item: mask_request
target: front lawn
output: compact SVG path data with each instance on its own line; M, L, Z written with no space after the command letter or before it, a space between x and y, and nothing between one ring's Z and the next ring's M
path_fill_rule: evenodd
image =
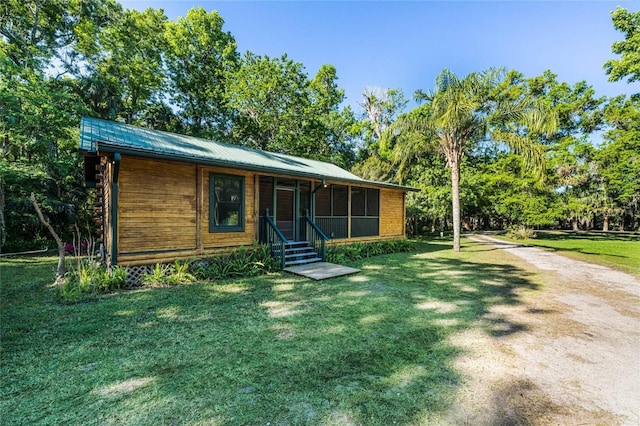
M592 263L598 264L631 273L640 278L640 234L609 232L596 232L535 231L537 235L536 239L519 240L509 240L514 242L537 246L557 251L566 256Z
M454 255L449 242L416 242L416 251L375 257L350 264L363 270L360 274L317 282L284 273L248 279L121 292L74 305L58 305L47 285L55 266L55 258L2 259L0 266L2 343L0 385L0 413L4 425L43 424L200 424L357 424L376 425L429 423L447 411L463 378L451 365L461 351L450 343L451 334L470 327L482 327L497 335L520 331L519 327L493 314L488 321L482 317L494 305L520 303L520 293L538 289L541 277L507 254L496 260L493 250L467 242L463 253Z

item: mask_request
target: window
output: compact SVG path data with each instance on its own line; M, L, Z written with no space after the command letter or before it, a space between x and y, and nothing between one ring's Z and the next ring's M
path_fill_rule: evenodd
M209 211L209 232L225 232L244 231L244 177L240 176L224 175L211 173L209 181L209 192L210 196Z

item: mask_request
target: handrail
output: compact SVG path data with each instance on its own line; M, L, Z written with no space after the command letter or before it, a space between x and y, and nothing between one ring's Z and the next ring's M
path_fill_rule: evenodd
M312 221L309 217L305 217L306 221L319 235L323 240L327 241L330 239L324 233L317 225L316 223Z
M267 209L265 216L265 221L267 225L266 234L267 232L267 242L271 249L272 254L279 257L280 259L281 268L284 269L285 265L285 253L286 255L285 245L289 242L277 226L269 215L269 209Z
M322 261L325 261L325 241L328 241L329 239L315 223L307 216L305 217L306 225L306 239L321 257Z

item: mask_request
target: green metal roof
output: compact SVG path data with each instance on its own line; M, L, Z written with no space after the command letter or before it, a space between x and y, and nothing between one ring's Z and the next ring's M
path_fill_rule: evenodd
M81 121L80 143L79 150L87 152L111 152L182 161L235 168L319 179L328 179L408 190L416 190L413 188L365 180L335 165L329 163L259 150L183 135L144 128L99 119L83 117Z

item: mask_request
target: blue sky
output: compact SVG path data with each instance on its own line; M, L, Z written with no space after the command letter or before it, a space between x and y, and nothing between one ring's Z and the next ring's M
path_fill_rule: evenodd
M558 75L558 80L573 84L584 79L601 95L611 96L638 92L638 84L610 83L601 66L612 57L611 44L624 36L613 28L610 13L618 5L637 12L639 6L629 1L530 1L456 1L448 2L426 1L284 1L190 1L120 1L124 7L142 10L148 7L163 8L170 20L185 15L189 7L202 6L208 11L217 10L225 21L225 30L231 32L237 42L239 51L276 56L286 53L289 58L304 64L307 71L312 77L322 64L333 64L337 69L340 85L346 92L346 103L352 105L357 111L363 89L368 86L401 88L408 97L417 89L429 89L433 87L436 75L446 67L460 75L494 66L501 66L520 71L528 77L538 76L548 68Z

